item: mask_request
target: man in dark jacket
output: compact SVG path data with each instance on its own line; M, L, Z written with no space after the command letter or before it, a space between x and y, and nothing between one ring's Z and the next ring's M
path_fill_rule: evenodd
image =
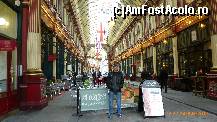
M159 79L161 86L161 92L164 87L165 87L165 93L167 93L167 85L168 75L167 68L166 67L162 67L162 68L159 75Z
M96 73L93 69L92 73L93 81L92 80L94 87L96 84Z
M143 81L144 80L151 79L151 76L149 72L147 72L145 68L144 68L142 72L141 73L141 80Z
M113 113L113 104L114 96L116 96L117 104L117 109L118 117L121 117L121 89L122 87L123 89L124 79L122 72L120 70L119 64L117 63L115 64L114 64L113 68L113 72L110 72L108 75L106 83L109 90L109 116L107 117L111 118L111 116Z

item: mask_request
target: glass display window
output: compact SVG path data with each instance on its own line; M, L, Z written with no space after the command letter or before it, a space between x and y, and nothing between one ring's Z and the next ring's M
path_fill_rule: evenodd
M17 48L12 52L12 56L11 71L11 85L12 85L11 89L13 90L17 90Z
M0 77L0 93L5 92L7 92L7 52L5 51L0 51L0 70L1 68Z

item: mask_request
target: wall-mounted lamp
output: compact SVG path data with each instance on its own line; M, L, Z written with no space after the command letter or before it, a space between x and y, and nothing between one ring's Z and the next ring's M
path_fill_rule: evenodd
M206 25L202 23L200 24L200 28L202 28L206 27Z
M0 18L0 26L4 25L7 26L9 25L9 21L8 23L4 18Z
M20 6L21 3L20 0L15 0L15 4L16 6ZM30 1L23 1L22 4L24 5L28 5L29 6L30 5Z
M165 44L167 44L167 40L166 39L162 42Z

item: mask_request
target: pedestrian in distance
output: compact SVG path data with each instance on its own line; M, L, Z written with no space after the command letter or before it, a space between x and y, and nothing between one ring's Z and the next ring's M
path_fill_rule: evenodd
M95 87L96 83L96 73L93 69L92 74L93 81L92 82Z
M161 86L161 92L163 88L165 89L165 93L167 93L167 84L168 76L167 67L165 66L163 67L162 67L159 75L159 79Z
M113 110L113 103L114 97L116 97L117 103L117 113L118 117L121 117L122 116L121 107L121 89L123 88L124 80L123 74L120 70L120 65L117 63L116 62L113 66L113 71L109 73L107 79L106 83L107 87L109 90L109 113L108 118L112 118Z
M143 105L143 99L142 86L143 82L145 82L147 80L151 80L151 76L149 72L147 72L145 68L144 68L141 74L141 80L142 80L139 86L139 93L138 108L138 112L143 112L144 110L144 105L143 107L144 103Z

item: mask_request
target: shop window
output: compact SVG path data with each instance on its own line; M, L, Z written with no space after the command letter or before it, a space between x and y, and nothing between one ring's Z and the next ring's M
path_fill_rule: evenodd
M187 31L183 31L179 33L177 38L178 42L178 49L184 48L189 46L191 39L191 33L190 35L191 31L192 30L185 30Z
M204 70L202 71L208 72L209 70L212 65L211 61L212 62L210 46L210 34L208 26L208 20L205 20L188 28L184 30L178 34L178 43L179 59L179 63L180 75L186 77L195 75L196 71L202 68Z
M209 41L210 39L210 31L208 27L208 21L204 21L202 22L197 25L198 39L201 41Z
M180 76L184 76L188 73L187 72L188 68L187 70L188 65L187 54L185 53L179 53L179 64Z
M157 60L156 58L157 62L157 72L160 72L161 68L161 67L165 66L168 67L168 72L169 74L173 74L173 67L174 63L173 61L173 57L172 48L173 50L172 43L172 38L169 38L164 40L159 44L157 46Z
M0 77L0 93L5 92L7 92L7 52L3 51L0 51L0 70L1 68Z

